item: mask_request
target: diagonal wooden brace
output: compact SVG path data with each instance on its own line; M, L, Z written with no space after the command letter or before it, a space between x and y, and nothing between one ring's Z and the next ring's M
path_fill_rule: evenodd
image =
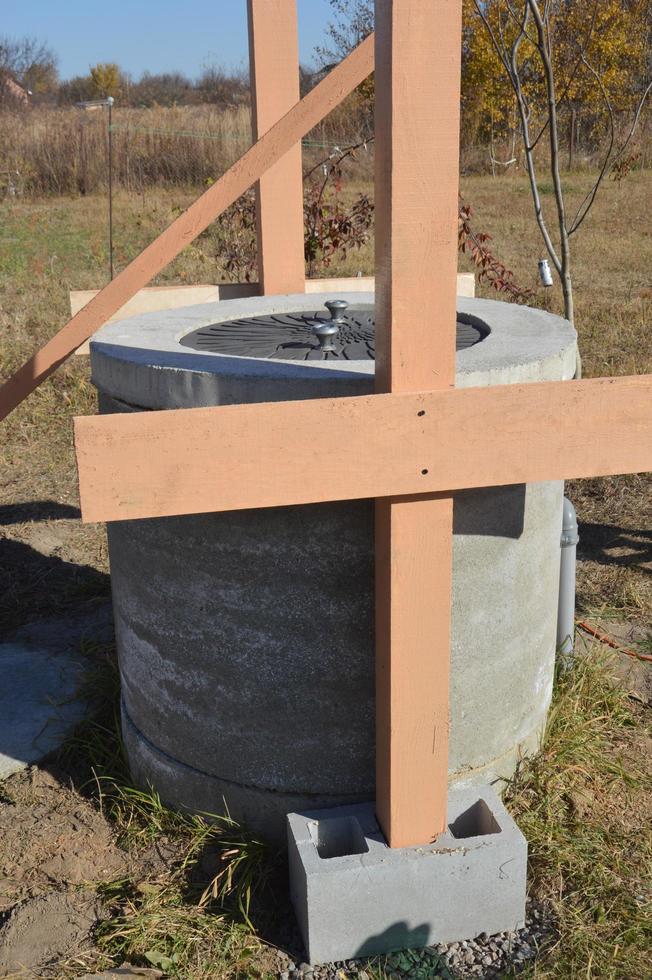
M0 389L0 422L34 390L89 337L170 262L231 204L235 201L365 79L373 69L374 55L373 34L363 42L253 145L243 156L77 314L39 351L28 360Z

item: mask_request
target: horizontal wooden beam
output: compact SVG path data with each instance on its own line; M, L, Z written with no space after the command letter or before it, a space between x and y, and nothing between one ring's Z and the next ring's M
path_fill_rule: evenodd
M374 44L373 35L365 40L268 131L228 170L55 335L45 346L28 360L0 389L0 421L6 416L140 289L164 268L213 221L283 156L366 78L373 69Z
M74 419L83 521L92 522L287 505L347 499L411 495L481 487L652 470L652 375L538 383L420 393L404 393L84 417Z

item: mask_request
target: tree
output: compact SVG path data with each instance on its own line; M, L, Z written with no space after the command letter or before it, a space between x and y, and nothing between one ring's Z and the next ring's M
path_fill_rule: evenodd
M133 105L151 106L155 104L165 106L171 106L189 101L189 96L192 92L192 83L186 76L178 72L152 74L146 71L137 82L131 85L130 94L130 100Z
M463 0L462 67L461 111L461 133L463 145L481 144L490 146L493 154L493 141L511 137L514 131L515 115L515 100L510 84L503 71L489 36L476 16L475 0Z
M648 94L652 91L652 81L644 81L641 72L647 70L645 21L649 16L649 7L638 0L594 0L578 20L571 0L479 0L474 0L477 16L484 26L515 99L525 160L537 223L547 252L561 280L565 317L574 323L574 304L571 265L571 239L586 219L606 174L625 152L633 136ZM575 215L568 216L560 163L560 109L571 100L593 101L594 110L604 122L606 137L599 169ZM554 189L556 241L544 212L539 188L538 171L542 165L547 168ZM642 14L642 19L630 21L628 56L623 60L621 46L626 35L624 15L635 17ZM616 133L616 111L628 111L628 120L620 140ZM543 165L537 162L534 150L544 140L548 143L549 156ZM640 34L632 28L638 23L644 24ZM617 38L606 36L611 29Z
M196 85L197 91L202 101L223 106L230 106L242 104L249 100L249 76L241 73L228 73L219 66L212 64L205 64Z
M119 66L115 63L99 63L90 68L91 90L93 94L93 98L101 99L110 97L117 98L121 93L125 84L125 80L120 70Z
M83 101L90 101L96 97L93 82L90 75L79 75L61 83L58 92L58 101L60 105L73 105Z
M323 73L344 58L374 30L374 0L329 0L335 18L329 22L326 29L327 40L324 46L319 46L314 50L320 63L320 72ZM374 73L360 84L354 93L341 104L341 110L355 116L361 116L362 131L370 131L370 123L374 102ZM311 77L318 77L319 72Z
M11 80L18 83L22 88L34 94L37 98L55 94L58 86L57 57L51 49L34 38L27 37L16 39L3 36L0 40L0 81ZM6 84L0 84L0 103L8 98L9 89Z
M647 0L586 0L585 4L570 0L548 0L538 6L543 10L552 42L550 55L557 82L559 119L569 128L571 115L581 116L584 143L595 149L606 132L607 116L601 87L591 70L578 59L578 51L584 47L591 64L599 74L615 113L627 112L631 106L633 94L644 90L652 22L652 7ZM518 127L517 101L508 75L492 38L492 34L505 45L509 45L522 5L521 0L464 0L463 66L463 129L469 138L485 143L492 139L511 136L514 127ZM518 55L523 60L522 85L534 109L545 101L545 75L526 38Z
M338 62L362 42L374 30L374 5L373 0L329 0L335 18L328 23L326 30L328 39L325 46L320 46L315 49L321 63L324 67Z

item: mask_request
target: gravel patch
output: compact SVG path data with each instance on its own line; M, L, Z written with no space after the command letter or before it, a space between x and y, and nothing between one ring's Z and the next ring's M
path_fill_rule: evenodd
M483 934L475 939L395 953L373 960L344 961L313 967L302 961L295 961L285 953L279 951L278 980L369 980L378 975L378 968L382 967L387 978L406 978L410 980L434 980L439 977L449 980L465 980L472 977L481 980L498 980L508 970L510 974L517 973L535 959L540 948L550 940L554 930L543 909L534 903L528 902L526 926L514 932L505 932L490 936Z

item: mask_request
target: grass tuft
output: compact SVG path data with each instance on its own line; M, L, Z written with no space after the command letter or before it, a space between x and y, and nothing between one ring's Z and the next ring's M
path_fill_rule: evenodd
M558 677L542 753L523 765L508 793L508 806L528 841L530 854L529 891L548 906L557 925L558 939L537 966L532 976L565 978L584 977L644 978L649 972L652 931L649 876L652 865L652 839L649 832L649 802L652 785L648 740L641 733L650 722L611 681L603 664L597 659L597 645L592 650L595 660L578 659L576 670Z
M119 701L119 674L111 651L103 650L85 679L80 694L89 704L89 714L63 746L58 761L74 772L81 791L92 798L113 827L117 844L127 852L129 873L96 886L107 912L96 933L96 944L109 961L118 964L124 960L155 966L171 977L204 977L268 976L265 962L266 947L256 936L250 916L252 898L263 893L276 865L276 857L265 844L245 833L230 816L181 812L168 808L155 790L135 787L130 780L120 736ZM258 965L249 962L255 954Z

